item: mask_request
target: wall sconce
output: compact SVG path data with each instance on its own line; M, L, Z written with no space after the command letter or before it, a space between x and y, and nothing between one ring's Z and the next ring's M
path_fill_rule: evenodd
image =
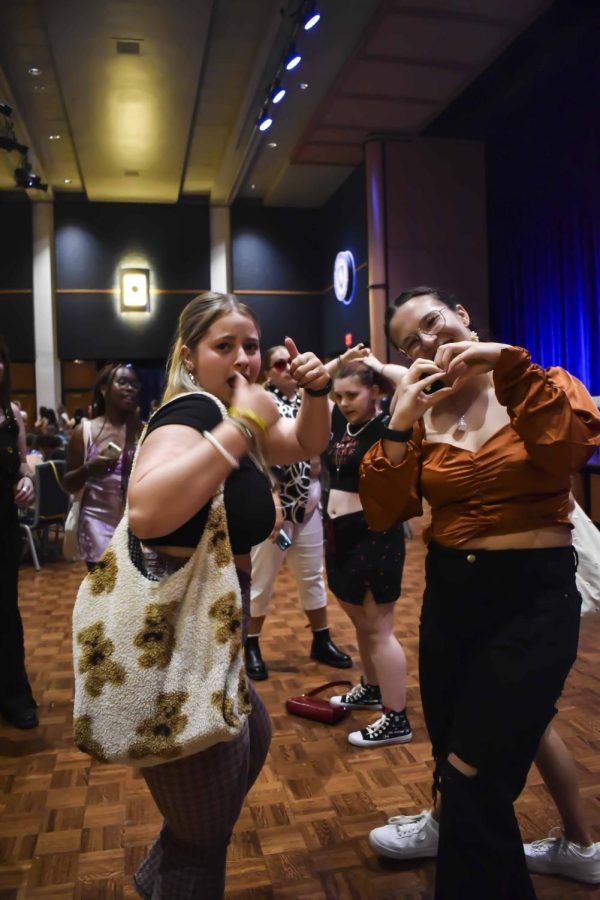
M149 270L141 268L120 269L120 312L150 312L149 279Z

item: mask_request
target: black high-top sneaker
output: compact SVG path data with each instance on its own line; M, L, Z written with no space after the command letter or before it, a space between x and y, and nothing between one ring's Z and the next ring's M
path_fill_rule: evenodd
M352 709L382 709L383 705L379 686L365 683L361 676L360 684L353 687L347 694L332 696L329 700L330 705L337 707L342 707Z
M412 731L405 710L397 711L385 708L382 716L374 723L359 731L351 732L348 736L349 743L359 747L382 746L405 743L412 740Z
M331 639L330 635L329 628L324 628L313 632L313 637L310 655L312 659L324 664L337 668L348 668L352 667L352 662L351 658L337 647Z

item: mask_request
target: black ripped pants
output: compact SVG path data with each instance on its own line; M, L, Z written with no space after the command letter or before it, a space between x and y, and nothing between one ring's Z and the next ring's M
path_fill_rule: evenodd
M436 763L436 782L442 797L435 900L464 900L471 897L489 900L529 900L536 897L527 870L513 804L521 792L542 735L556 712L555 705L577 653L581 599L575 584L575 555L572 547L529 550L488 551L451 549L431 542L426 562L426 584L420 626L420 682L424 713ZM446 761L451 752L478 771L476 776L466 777Z

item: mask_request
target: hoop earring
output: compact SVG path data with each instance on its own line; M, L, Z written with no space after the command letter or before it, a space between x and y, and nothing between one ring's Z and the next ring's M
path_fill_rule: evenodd
M194 374L192 368L186 368L187 373L189 377L193 384L197 386L198 383Z

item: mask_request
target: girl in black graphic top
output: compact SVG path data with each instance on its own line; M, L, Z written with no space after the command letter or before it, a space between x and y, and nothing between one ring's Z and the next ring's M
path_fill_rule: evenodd
M400 593L404 554L404 535L402 525L395 526L385 533L376 533L369 530L363 513L358 491L359 469L363 455L384 433L387 417L376 409L385 378L394 379L406 370L401 367L382 364L371 356L362 361L351 362L341 368L335 377L334 388L333 432L326 458L330 479L327 515L326 567L329 584L355 628L364 675L359 683L346 694L330 698L331 705L349 708L383 710L381 717L374 723L361 730L348 734L349 743L362 747L410 742L412 734L406 711L406 661L404 652L393 632L394 605Z

